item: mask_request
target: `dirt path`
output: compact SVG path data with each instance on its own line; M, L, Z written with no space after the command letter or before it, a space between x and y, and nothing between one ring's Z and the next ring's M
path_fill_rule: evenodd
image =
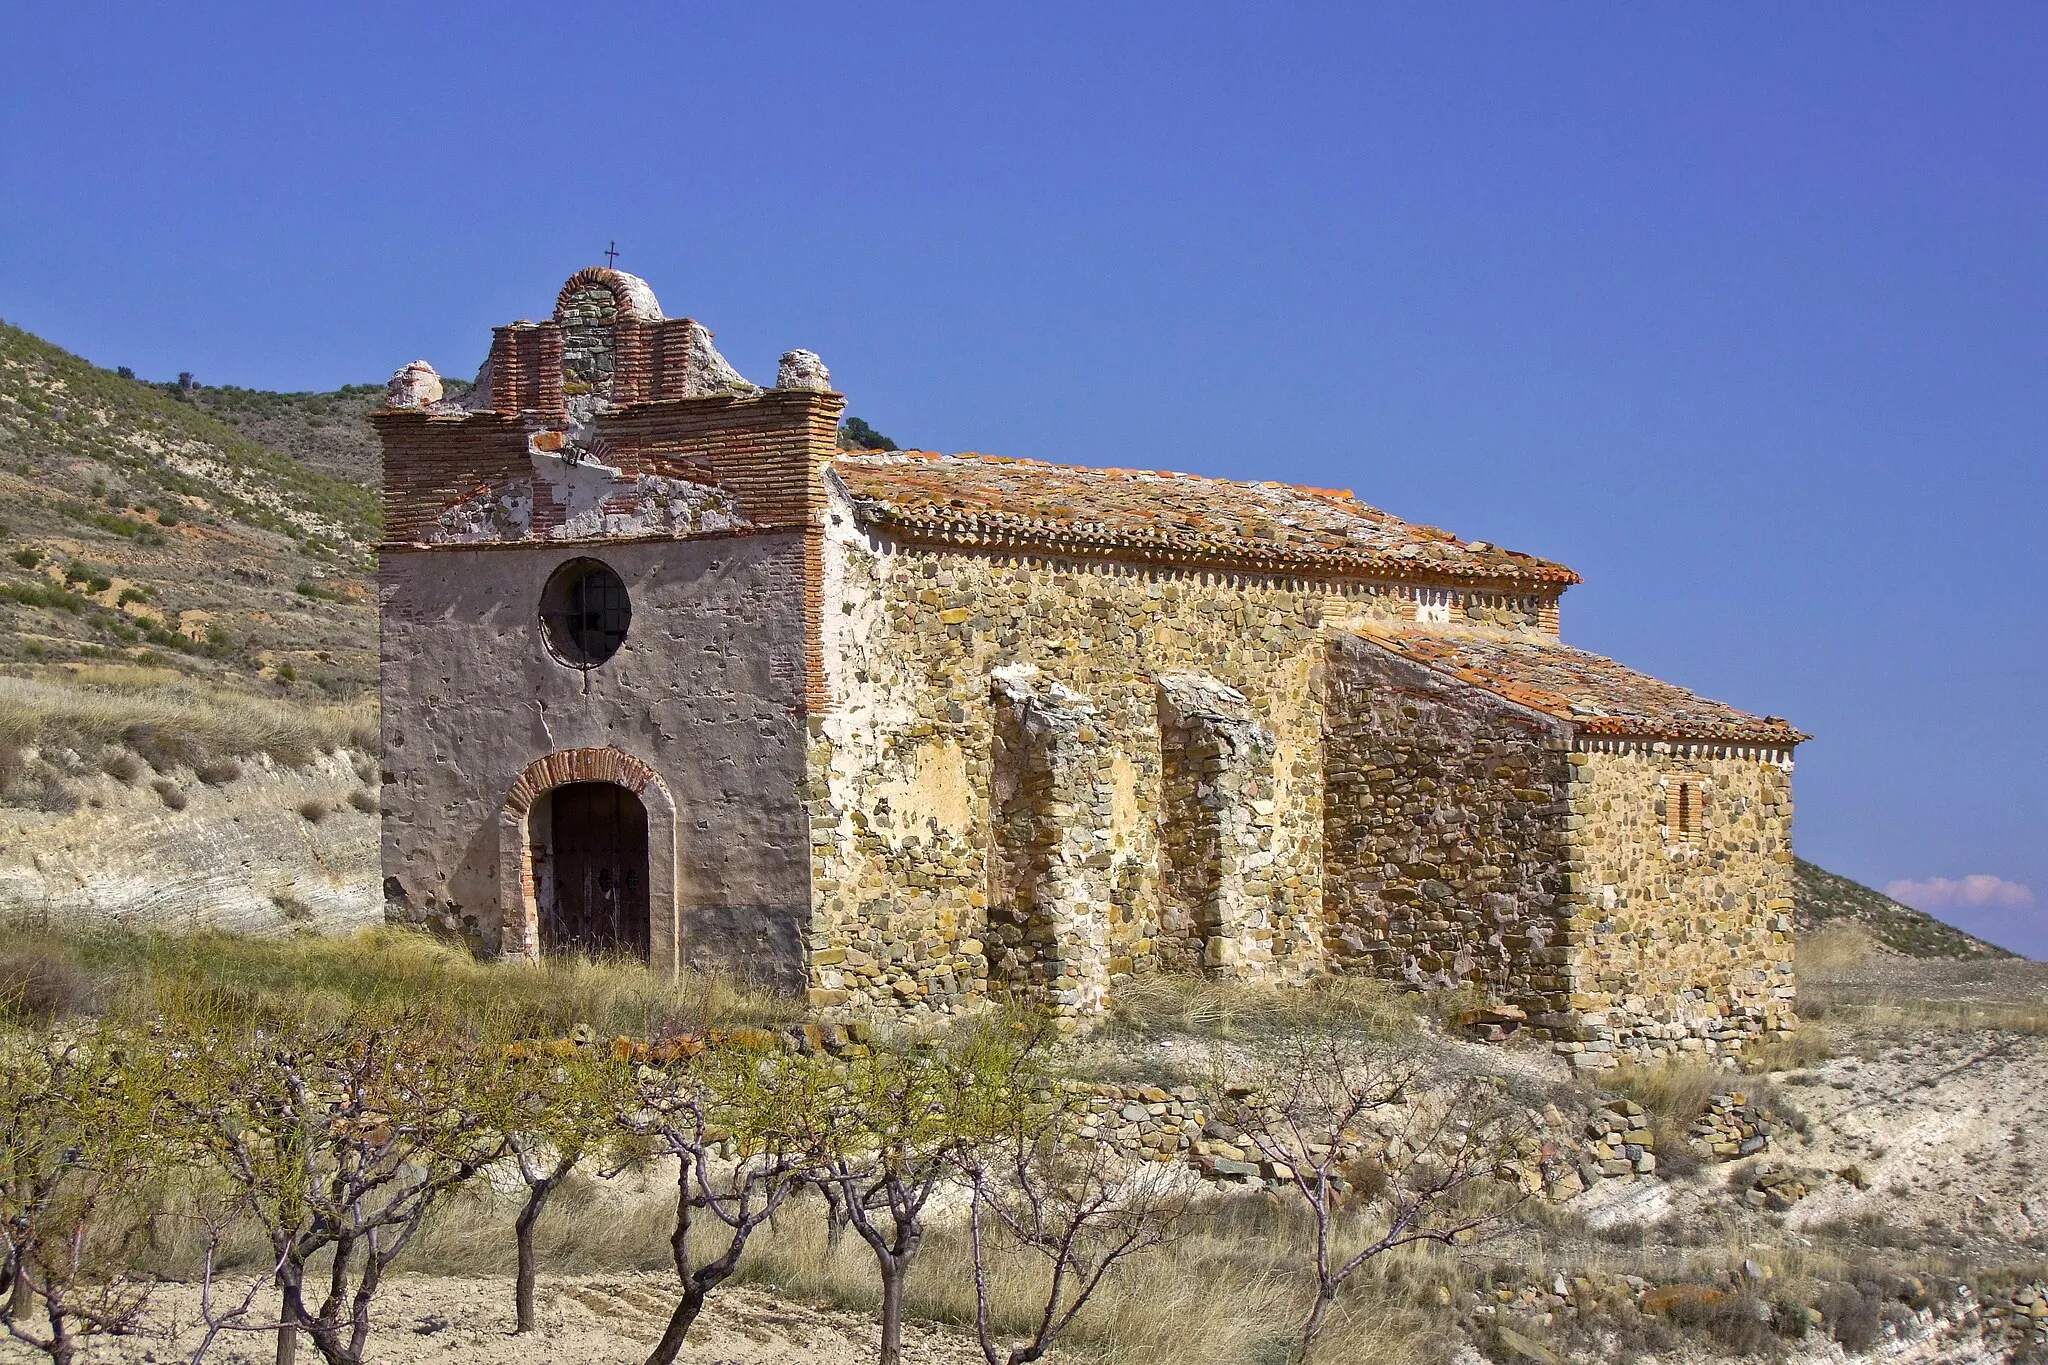
M660 1335L673 1301L672 1280L659 1274L611 1273L543 1280L539 1296L540 1331L528 1337L512 1336L510 1277L451 1277L417 1274L394 1277L380 1299L369 1357L382 1365L528 1365L532 1362L574 1362L578 1365L637 1365ZM680 1358L689 1365L864 1365L875 1358L876 1328L867 1315L804 1306L752 1287L734 1287L714 1294ZM184 1359L195 1343L196 1292L186 1286L166 1286L153 1301L151 1318L167 1335L100 1344L82 1357L91 1363L133 1365ZM909 1323L905 1329L905 1360L913 1365L968 1365L981 1359L966 1335L929 1324ZM273 1343L266 1335L225 1337L206 1357L214 1365L269 1365ZM26 1348L0 1339L0 1361L43 1359ZM302 1342L300 1360L319 1358Z

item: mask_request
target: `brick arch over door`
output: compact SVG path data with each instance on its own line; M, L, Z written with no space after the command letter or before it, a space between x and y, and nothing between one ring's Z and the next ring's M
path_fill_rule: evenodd
M645 809L648 821L649 963L657 970L676 973L680 959L677 901L677 823L675 803L666 785L653 769L621 749L606 747L558 750L528 765L510 788L499 817L499 900L503 956L537 962L540 955L540 929L529 815L536 800L554 788L573 783L600 782L615 784L636 794Z

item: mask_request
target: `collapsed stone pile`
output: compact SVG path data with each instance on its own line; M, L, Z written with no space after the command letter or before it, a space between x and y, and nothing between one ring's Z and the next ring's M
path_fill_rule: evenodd
M2037 1345L2048 1344L2048 1286L2035 1282L2016 1287L2001 1297L1987 1298L1983 1308L1983 1332L1987 1339L2005 1338L2015 1342L2028 1340Z
M1167 1088L1141 1083L1091 1085L1082 1101L1089 1115L1080 1136L1105 1143L1131 1159L1162 1163L1183 1160L1207 1181L1222 1186L1276 1185L1291 1178L1290 1169L1257 1150L1241 1131L1209 1112L1195 1087ZM1528 1193L1559 1203L1607 1180L1631 1181L1655 1177L1655 1139L1641 1104L1619 1098L1608 1102L1585 1121L1580 1139L1569 1135L1570 1120L1553 1106L1533 1117L1539 1137L1515 1164ZM1337 1150L1339 1168L1398 1133L1399 1113L1375 1113ZM1232 1091L1232 1100L1248 1099L1251 1092L1240 1086ZM1325 1149L1315 1147L1309 1155L1321 1157Z
M1762 1108L1750 1103L1745 1092L1732 1091L1715 1098L1693 1128L1692 1137L1707 1147L1717 1160L1735 1160L1768 1150L1770 1146L1770 1131Z
M1763 1167L1756 1172L1755 1179L1742 1193L1741 1200L1746 1206L1780 1213L1788 1211L1810 1191L1804 1180L1790 1171L1776 1167Z
M1106 1142L1131 1157L1157 1162L1170 1162L1192 1148L1200 1152L1205 1116L1196 1091L1186 1086L1170 1091L1156 1086L1097 1084L1084 1102L1089 1116L1079 1135L1085 1139Z
M1651 1174L1656 1169L1655 1141L1642 1105L1631 1100L1617 1099L1609 1102L1586 1121L1585 1133L1589 1141L1584 1164L1592 1164L1601 1177ZM1592 1177L1587 1175L1587 1184L1592 1184Z

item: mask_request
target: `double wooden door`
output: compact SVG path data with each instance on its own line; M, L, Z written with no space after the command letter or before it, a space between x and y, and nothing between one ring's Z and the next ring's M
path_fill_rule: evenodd
M564 785L551 792L552 820L551 856L553 893L542 917L543 953L648 958L650 943L648 876L648 824L645 810L635 793L610 783L589 782Z

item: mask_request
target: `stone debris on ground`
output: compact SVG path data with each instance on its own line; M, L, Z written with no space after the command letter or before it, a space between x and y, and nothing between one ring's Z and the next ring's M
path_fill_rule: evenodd
M1770 1131L1764 1112L1741 1091L1732 1091L1715 1097L1692 1130L1692 1138L1707 1147L1717 1160L1733 1160L1755 1155L1770 1148Z

